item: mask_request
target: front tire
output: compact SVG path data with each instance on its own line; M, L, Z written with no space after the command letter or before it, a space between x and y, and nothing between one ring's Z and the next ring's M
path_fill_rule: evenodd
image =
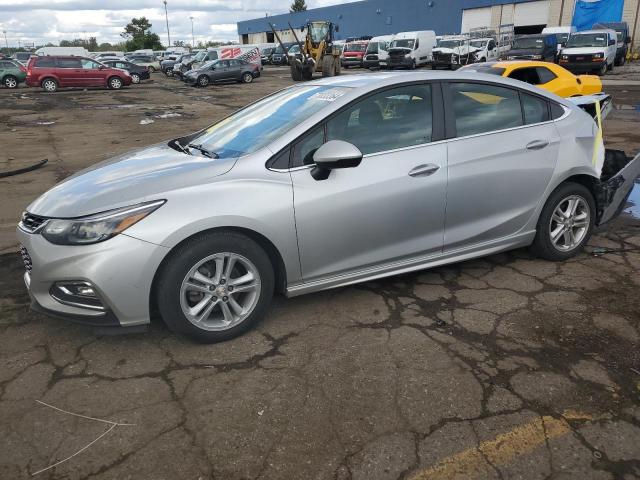
M606 62L604 62L602 66L597 70L597 75L602 76L604 76L606 73L608 69L608 66Z
M334 58L332 55L325 55L322 60L322 77L330 77L335 75L335 71Z
M16 77L12 75L8 75L4 77L3 82L3 83L5 87L10 89L14 89L18 87L18 81Z
M209 77L206 75L200 75L202 76L198 77L197 82L199 86L204 87L208 86L210 82Z
M590 237L593 229L595 218L595 203L591 192L583 185L571 182L567 182L559 186L550 196L542 211L538 221L535 239L531 247L532 252L542 258L553 261L562 261L572 257L579 253Z
M131 73L132 83L137 84L139 84L141 80L139 75L135 73L133 73L132 75Z
M245 72L242 76L241 81L246 84L251 83L253 80L253 76L251 73L247 72Z
M110 77L108 81L108 87L113 90L118 90L122 88L123 84L122 80L118 77L113 76L115 77Z
M157 287L157 304L163 319L172 331L185 335L198 342L210 343L228 340L245 332L264 317L268 310L273 295L275 282L272 264L264 250L250 238L234 232L221 232L201 235L186 242L175 250L161 270Z

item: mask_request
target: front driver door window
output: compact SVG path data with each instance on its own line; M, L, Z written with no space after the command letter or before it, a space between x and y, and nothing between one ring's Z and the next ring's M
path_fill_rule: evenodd
M347 107L311 131L294 146L291 176L293 182L295 210L302 271L305 281L312 281L332 272L352 273L360 269L380 267L386 263L437 255L442 250L446 179L446 142L434 142L433 125L442 125L443 120L433 108L437 87L424 83L391 88L368 96ZM313 158L313 152L326 140L343 140L355 144L365 155L359 167L331 171L327 180L315 181L310 174Z

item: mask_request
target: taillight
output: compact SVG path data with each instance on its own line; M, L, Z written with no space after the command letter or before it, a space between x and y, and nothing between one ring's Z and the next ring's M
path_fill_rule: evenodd
M26 73L27 71L26 67L22 65L20 65L19 68L21 72Z

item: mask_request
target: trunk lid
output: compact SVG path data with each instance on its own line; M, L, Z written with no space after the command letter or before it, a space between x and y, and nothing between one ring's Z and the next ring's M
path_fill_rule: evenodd
M597 218L597 224L600 225L612 220L620 214L624 208L636 181L640 176L640 153L634 157L628 157L624 151L608 149L605 152L605 159L599 184L596 186Z

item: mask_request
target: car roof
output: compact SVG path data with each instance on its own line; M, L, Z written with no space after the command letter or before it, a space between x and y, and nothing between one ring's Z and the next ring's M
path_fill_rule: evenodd
M358 93L354 96L360 96L365 90L369 91L406 82L415 82L433 80L451 80L470 81L477 80L498 83L524 90L528 90L540 95L545 95L560 103L567 104L565 100L549 92L517 80L492 74L470 71L430 71L409 71L381 72L370 74L345 75L334 77L328 77L315 80L305 83L308 85L329 86L353 88Z
M571 35L590 34L607 33L611 33L612 29L608 28L604 28L600 29L594 29L577 32L575 32Z

